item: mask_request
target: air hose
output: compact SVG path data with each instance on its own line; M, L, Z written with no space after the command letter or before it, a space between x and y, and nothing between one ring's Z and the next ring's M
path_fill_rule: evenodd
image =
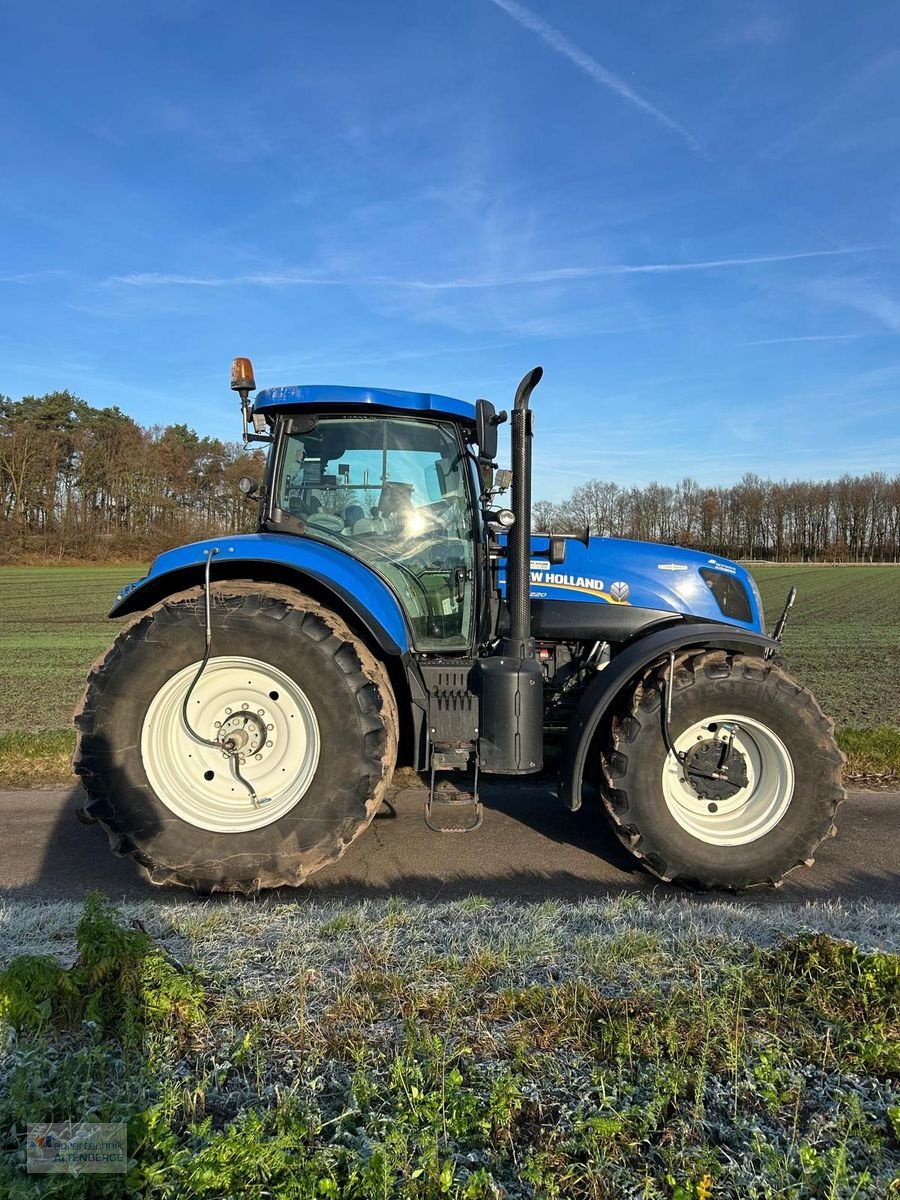
M663 694L661 708L661 720L663 741L668 754L672 755L681 767L690 784L692 778L720 781L733 752L735 734L740 727L737 723L723 724L723 728L727 730L728 736L727 741L722 743L722 749L716 773L712 774L703 771L694 766L689 765L687 753L675 750L670 731L674 687L675 652L670 650L668 657L668 668L666 677L662 684Z
M228 756L231 769L235 779L241 783L249 793L253 807L259 807L266 801L261 801L252 785L240 772L240 749L232 737L211 740L202 736L192 727L188 714L188 707L191 696L209 662L212 638L210 577L212 558L219 553L218 547L214 547L206 551L206 559L204 575L205 651L201 663L185 694L182 706L182 717L185 727L192 738L199 743L225 752Z

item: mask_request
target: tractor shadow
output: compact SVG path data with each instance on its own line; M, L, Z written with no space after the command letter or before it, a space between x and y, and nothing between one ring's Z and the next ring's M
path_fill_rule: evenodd
M858 795L841 811L840 836L821 845L814 871L800 870L779 889L756 889L739 897L716 893L694 895L655 879L617 842L597 804L586 801L580 812L570 813L554 798L551 779L490 782L484 789L485 822L474 834L441 836L426 829L423 817L425 790L406 777L390 795L391 805L347 850L342 859L317 873L299 888L267 892L249 903L359 900L398 897L423 900L453 900L475 895L506 901L578 900L636 893L681 903L730 903L766 906L838 899L900 903L900 875L892 864L900 860L900 802L893 796ZM190 902L193 894L177 887L156 887L143 877L131 860L113 855L102 827L80 825L75 813L85 801L79 786L63 792L21 791L0 794L5 835L0 846L0 894L10 899L79 901L94 888L114 899Z
M426 788L406 785L390 792L384 810L350 846L339 861L311 876L301 887L270 890L260 896L282 902L320 898L324 900L389 897L449 899L475 895L522 901L599 896L667 887L648 876L604 827L602 815L564 810L552 794L550 780L524 787L514 782L491 783L484 791L484 824L471 835L440 835L427 830L423 815ZM111 898L129 900L165 899L183 901L193 898L186 888L153 886L131 859L112 853L106 833L99 824L83 824L78 815L87 798L78 784L64 791L18 789L0 795L0 806L8 833L0 849L0 896L24 899L81 901L89 890L99 890Z

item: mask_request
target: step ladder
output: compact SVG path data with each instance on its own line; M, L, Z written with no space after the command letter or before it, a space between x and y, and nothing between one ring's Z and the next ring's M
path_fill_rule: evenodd
M424 817L427 827L434 832L444 834L461 834L474 832L482 825L483 811L478 789L479 776L478 739L470 743L441 743L429 742L430 772L429 790L424 809ZM445 772L457 778L446 781L449 786L439 788L435 785L437 771Z

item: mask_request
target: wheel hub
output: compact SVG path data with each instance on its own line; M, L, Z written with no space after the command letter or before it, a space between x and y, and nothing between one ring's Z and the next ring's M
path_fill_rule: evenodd
M724 847L749 844L766 835L785 816L794 792L794 769L791 756L782 740L768 724L746 713L722 712L694 722L676 736L663 764L661 775L662 796L671 818L692 836L709 845Z
M264 712L256 713L242 710L223 721L217 732L217 738L226 754L237 754L242 762L261 751L267 740L267 731Z
M706 800L718 801L730 798L747 786L749 779L746 759L740 751L728 742L716 739L707 739L695 744L686 754L684 764L685 773L689 783L698 796Z

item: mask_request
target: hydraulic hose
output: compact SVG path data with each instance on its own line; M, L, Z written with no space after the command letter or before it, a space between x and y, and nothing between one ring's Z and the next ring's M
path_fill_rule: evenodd
M210 578L212 558L220 552L216 547L207 550L204 577L205 651L200 665L185 694L182 706L182 716L183 722L190 736L199 743L225 752L229 758L229 764L235 779L245 787L249 794L254 807L259 807L261 803L253 786L240 772L240 751L230 738L223 740L205 738L192 727L188 713L189 701L194 690L208 664L211 653L212 635Z

